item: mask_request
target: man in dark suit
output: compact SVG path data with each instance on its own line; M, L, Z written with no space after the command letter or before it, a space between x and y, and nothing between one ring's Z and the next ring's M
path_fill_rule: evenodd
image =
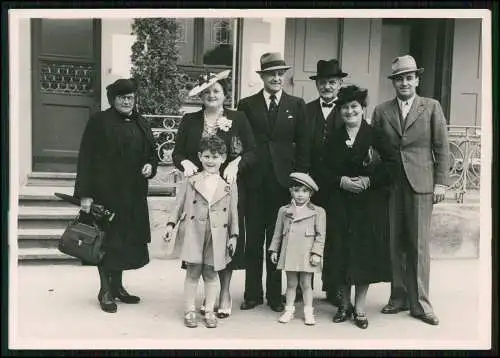
M343 123L340 115L340 111L335 106L334 102L342 85L344 79L348 74L342 71L338 61L335 58L327 61L321 59L317 63L317 74L309 78L315 82L319 97L307 104L307 114L311 132L311 175L318 184L320 190L313 196L312 200L315 204L326 209L329 198L329 194L328 189L330 185L327 180L327 176L324 172L325 168L324 160L325 154L325 144L328 138L335 129L340 127ZM328 270L322 270L323 291L326 291L327 300L333 304L338 305L337 289L329 282L328 275ZM326 238L324 262L328 267L328 238ZM335 155L335 153L330 153L327 155Z
M430 246L430 230L433 205L444 199L448 179L449 159L448 137L445 117L438 101L416 95L416 89L419 84L419 76L423 69L418 67L412 56L406 55L394 59L392 63L392 73L389 77L396 92L396 97L377 106L372 117L373 125L382 128L388 135L389 140L400 149L399 166L395 187L391 190L389 205L390 215L390 244L392 267L391 295L388 304L382 309L382 313L393 314L408 310L412 316L428 324L438 325L439 321L429 300Z
M284 75L289 68L279 53L265 53L260 60L261 68L258 72L263 82L264 88L256 94L242 99L238 106L238 110L245 112L253 131L257 147L256 148L257 162L248 179L247 216L246 272L244 301L241 306L242 310L251 309L263 302L262 274L263 270L264 242L266 251L271 241L279 208L289 202L290 198L288 190L289 175L292 171L307 172L309 168L310 152L310 138L306 114L306 107L303 99L288 94L283 91ZM281 271L277 271L275 265L270 261L270 257L266 254L266 301L273 311L281 312L284 308L281 295L282 289Z

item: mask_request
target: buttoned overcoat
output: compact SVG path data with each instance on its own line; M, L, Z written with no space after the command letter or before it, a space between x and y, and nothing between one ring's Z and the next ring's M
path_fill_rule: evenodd
M231 260L227 248L227 243L230 237L239 235L237 206L238 202L238 192L236 183L229 185L220 177L211 204L207 199L202 186L203 172L187 178L181 187L177 204L174 209L167 217L167 221L180 225L178 229L177 240L181 240L181 259L188 263L203 263L203 245L207 227L207 219L209 222L213 245L214 271L221 271Z
M107 252L103 265L110 269L118 270L140 268L149 261L147 245L151 240L151 233L147 198L148 190L148 180L156 175L158 161L154 147L154 139L148 122L141 116L133 111L129 123L113 107L92 116L88 122L82 137L79 153L74 193L75 198L90 197L97 203L103 205L117 215L106 229L105 247ZM152 174L146 179L141 173L142 167L148 163L152 165Z
M323 253L326 230L326 215L324 209L309 202L302 212L297 213L292 204L282 206L279 211L271 244L268 250L272 252L278 252L279 258L277 265L277 269L288 271L311 272L320 271L320 265L314 267L310 263L310 257L313 253L323 257Z

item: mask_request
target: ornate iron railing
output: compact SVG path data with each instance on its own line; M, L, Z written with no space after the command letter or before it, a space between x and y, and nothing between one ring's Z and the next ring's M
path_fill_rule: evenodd
M450 157L449 165L450 183L449 190L453 191L457 202L463 203L466 192L472 190L479 190L480 186L481 154L480 127L472 126L468 126L448 125L448 131L449 135ZM161 165L172 166L172 152L174 147L177 130L182 116L166 115L144 115L150 123L155 139L156 152ZM176 169L172 168L172 175L178 175Z
M450 157L449 165L450 183L449 189L454 191L456 202L463 203L465 194L471 190L480 190L481 152L481 138L480 127L474 126L469 126L449 125L448 128L449 137Z
M155 140L155 147L158 158L161 165L172 165L172 153L175 142L175 137L182 116L166 115L143 115L149 121Z

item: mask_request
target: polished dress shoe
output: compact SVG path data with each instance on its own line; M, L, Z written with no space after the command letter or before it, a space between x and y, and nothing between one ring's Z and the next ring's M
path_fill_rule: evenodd
M244 300L241 305L240 308L242 310L247 310L252 309L259 305L263 304L263 300Z
M403 311L407 311L409 310L409 306L404 304L402 305L394 305L390 303L389 303L383 307L381 311L381 313L386 314L396 314Z
M411 316L420 320L424 322L425 323L432 325L439 325L439 320L435 314L431 313L426 313L428 314L423 314L419 315L411 314Z
M133 295L129 294L122 286L116 289L115 289L113 293L113 297L120 300L121 302L129 304L136 304L140 302L140 297Z
M362 329L366 329L368 326L368 321L367 317L365 313L355 312L354 310L353 315L353 317L355 325L360 328Z
M341 306L339 307L336 313L333 318L333 322L338 323L343 322L350 318L350 317L354 310L352 305L347 306L349 307Z
M98 298L100 305L101 309L105 312L109 313L113 313L117 312L117 306L115 302L114 301L113 297L109 291L103 290L101 289L98 294Z
M274 302L272 303L268 302L268 304L271 309L272 310L276 312L283 312L285 307L283 303L282 302L274 303Z

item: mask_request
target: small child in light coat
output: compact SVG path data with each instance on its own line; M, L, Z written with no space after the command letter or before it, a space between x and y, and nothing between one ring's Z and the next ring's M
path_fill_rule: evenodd
M235 251L237 238L239 234L237 205L238 201L238 191L235 183L229 185L220 175L219 169L226 159L226 144L222 139L216 136L201 138L199 156L203 168L202 172L187 178L179 194L179 202L167 219L167 231L164 238L170 238L175 225L179 225L177 237L182 243L181 258L186 264L186 274L184 286L185 306L184 325L193 329L198 325L195 307L195 300L200 276L203 277L205 292L205 310L204 319L206 327L214 328L218 325L214 310L218 287L218 278L217 271L223 270L230 261Z
M286 272L287 282L285 310L278 320L282 323L287 323L294 317L295 309L294 305L297 287L299 280L302 289L304 306L304 317L306 325L314 325L315 321L312 305L313 301L312 278L313 273L321 270L320 264L324 249L326 226L326 215L324 209L311 203L310 199L313 193L319 189L317 185L311 177L304 173L291 173L290 191L292 198L291 203L281 207L278 213L274 234L269 249L272 263L277 264L277 268Z

